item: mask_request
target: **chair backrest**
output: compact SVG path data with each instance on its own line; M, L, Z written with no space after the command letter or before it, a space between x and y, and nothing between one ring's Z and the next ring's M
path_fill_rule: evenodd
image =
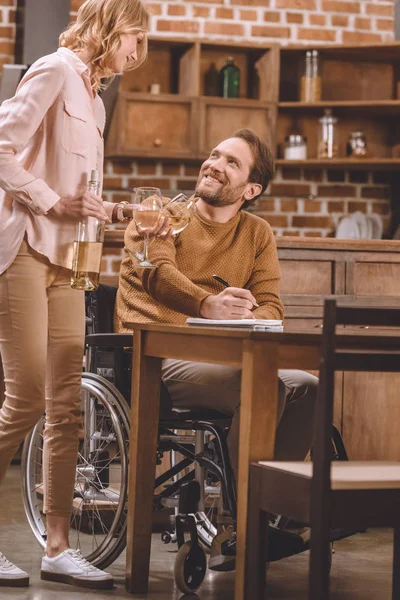
M336 329L337 325L358 326L400 327L400 308L378 307L374 308L350 306L337 306L336 299L325 300L320 367L320 380L315 421L315 433L313 457L314 468L313 473L313 494L323 494L327 498L330 487L331 437L333 417L334 389L334 371L400 372L400 335L395 332L391 336L381 330L360 330L352 335L349 331L346 336Z
M91 333L114 333L114 313L117 291L118 287L100 284L98 289L95 292L86 292L86 315L91 321Z

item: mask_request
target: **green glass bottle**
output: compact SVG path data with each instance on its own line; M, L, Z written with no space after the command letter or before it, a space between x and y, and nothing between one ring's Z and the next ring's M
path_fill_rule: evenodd
M239 67L236 66L232 57L229 57L225 66L221 69L220 74L220 93L221 97L226 98L240 98L240 85L241 73Z

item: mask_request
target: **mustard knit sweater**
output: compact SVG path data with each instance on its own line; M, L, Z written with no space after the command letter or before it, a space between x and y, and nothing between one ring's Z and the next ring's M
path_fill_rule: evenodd
M260 307L253 311L256 318L283 319L283 305L279 296L280 272L275 241L272 229L266 221L245 211L241 211L227 223L215 223L197 214L186 229L175 238L165 241L155 238L150 241L149 259L159 268L153 269L135 269L128 252L121 265L115 317L115 331L120 332L130 331L122 324L126 321L184 324L188 316L199 317L202 300L211 294L217 295L225 288L211 277L216 273L234 287L250 289ZM143 249L143 238L136 235L135 227L132 222L125 232L125 246L133 253Z

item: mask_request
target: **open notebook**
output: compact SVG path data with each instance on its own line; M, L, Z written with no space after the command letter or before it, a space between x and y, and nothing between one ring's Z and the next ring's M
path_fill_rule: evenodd
M280 332L283 331L283 327L282 320L251 319L227 320L217 320L201 318L188 318L186 322L188 325L203 326L213 326L241 328L259 331L276 331Z

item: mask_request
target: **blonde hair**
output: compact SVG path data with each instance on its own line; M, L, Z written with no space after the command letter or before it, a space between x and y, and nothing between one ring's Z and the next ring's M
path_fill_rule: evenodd
M147 33L150 19L149 13L141 0L86 0L79 9L77 18L59 38L60 46L76 51L84 50L89 52L89 59L92 64L92 83L94 88L101 89L105 87L101 83L101 79L113 78L114 74L109 67L111 61L120 47L120 35L128 33ZM124 71L136 69L146 60L148 47L147 42L147 35L137 47L137 60L126 64Z

